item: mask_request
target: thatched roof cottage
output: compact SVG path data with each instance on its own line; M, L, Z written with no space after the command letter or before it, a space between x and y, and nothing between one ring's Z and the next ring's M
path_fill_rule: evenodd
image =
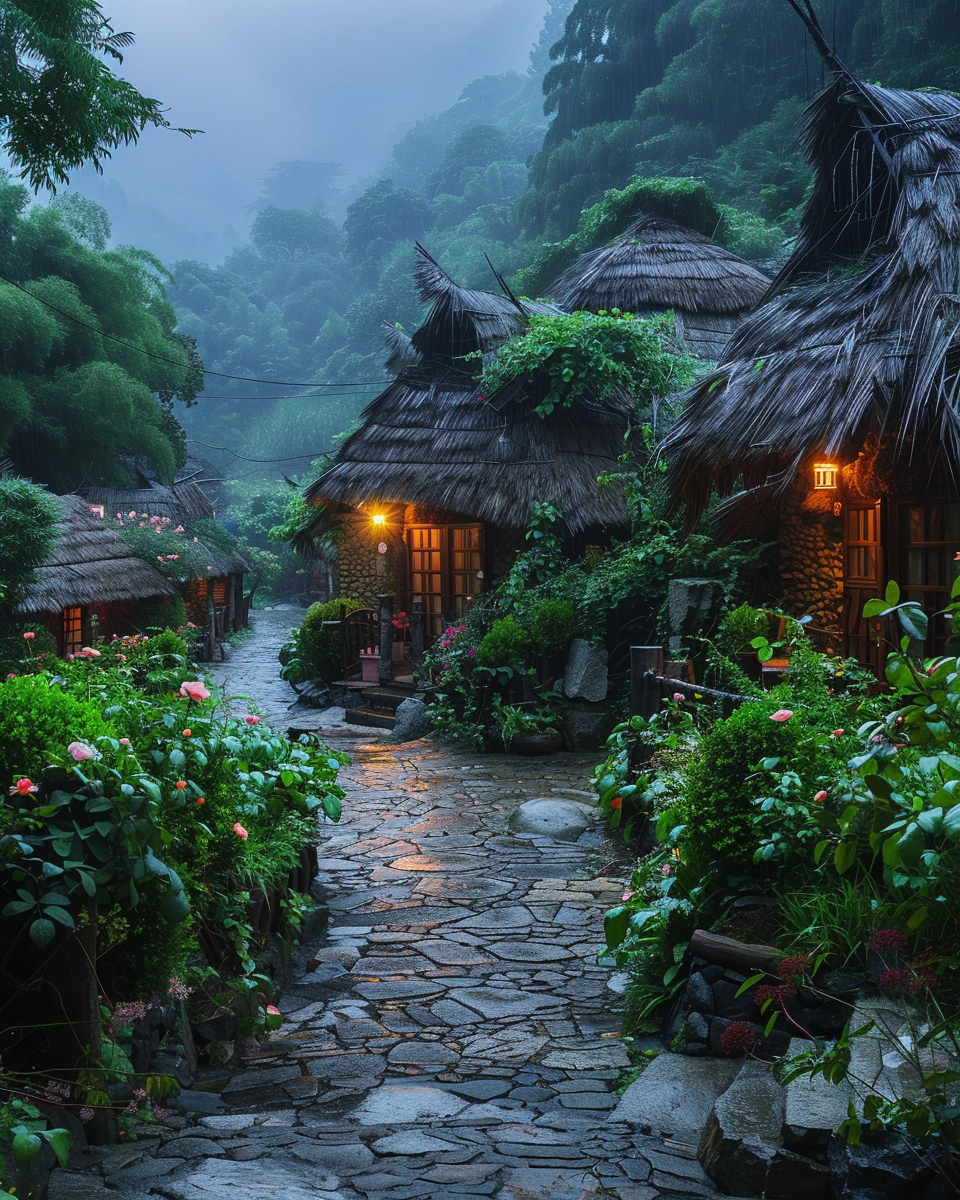
M56 530L54 544L47 558L35 570L35 579L17 610L23 616L42 619L56 638L58 652L62 655L74 652L97 636L135 632L131 617L143 603L177 595L176 587L149 563L136 555L114 528L110 528L83 497L73 494L55 498L63 514Z
M548 289L548 293L564 310L597 312L615 309L643 316L673 310L677 333L695 357L716 361L727 341L748 312L755 308L770 285L770 279L753 265L698 232L661 217L646 215L634 222L611 243L583 254Z
M780 518L782 588L786 604L796 611L809 611L842 634L843 649L869 662L876 657L875 636L861 618L864 599L877 594L886 578L897 578L905 595L935 613L948 600L960 538L960 102L951 94L891 90L858 81L831 55L817 26L810 25L834 71L834 81L810 106L802 145L816 172L815 187L804 213L799 241L764 305L739 328L714 371L695 385L684 414L664 445L673 497L693 515L704 509L711 494L764 489L741 503ZM932 625L928 649L942 645L946 627Z
M360 428L344 442L332 467L306 490L307 499L325 507L307 535L314 538L334 521L339 522L340 593L369 598L391 589L405 611L417 598L438 627L441 616L452 617L508 564L519 545L535 499L561 507L569 537L598 537L602 529L627 523L622 494L598 488L597 475L615 471L633 406L623 394L595 400L585 396L543 418L536 415L536 384L504 388L496 398L484 398L479 381L483 357L522 329L526 314L557 311L548 306L458 287L420 247L416 283L429 312L421 327L408 339L394 331L388 342L396 377L362 414Z

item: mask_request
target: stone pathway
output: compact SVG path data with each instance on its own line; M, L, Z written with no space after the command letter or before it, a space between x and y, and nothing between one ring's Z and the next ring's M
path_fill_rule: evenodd
M343 727L328 730L351 755L343 822L323 828L316 896L329 907L330 923L322 939L303 947L280 1005L285 1023L217 1092L186 1092L159 1137L93 1153L54 1177L49 1200L103 1200L108 1196L165 1197L169 1200L403 1200L414 1197L490 1196L500 1200L679 1199L713 1193L689 1146L662 1141L610 1120L619 1076L628 1065L610 970L596 963L604 910L618 899L630 862L624 849L607 838L587 805L593 757L565 754L547 759L466 755L421 742L396 746L366 735L351 744ZM280 729L290 722L290 692L273 686L271 642L297 615L258 614L258 633L222 671L231 690L252 695ZM530 812L532 833L515 827L520 804L548 800L549 808Z

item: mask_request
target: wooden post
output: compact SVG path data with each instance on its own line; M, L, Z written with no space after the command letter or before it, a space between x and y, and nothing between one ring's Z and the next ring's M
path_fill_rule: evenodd
M659 646L630 646L630 714L649 718L659 711L660 703L660 686L655 677L663 675L663 649Z
M415 687L420 685L422 672L424 645L424 618L422 601L417 600L412 602L411 621L411 654L414 682Z
M217 643L216 636L216 617L214 601L214 581L209 577L206 582L206 624L204 642L204 653L205 661L214 661Z
M392 620L394 599L392 595L378 595L380 614L380 625L379 644L380 658L378 670L378 678L381 685L392 683L393 676L392 649L393 633Z

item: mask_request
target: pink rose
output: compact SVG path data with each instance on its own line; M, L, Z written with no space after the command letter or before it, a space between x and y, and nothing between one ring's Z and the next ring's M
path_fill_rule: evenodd
M791 719L794 714L792 710L784 709L780 709L770 715L770 719L779 723L783 723Z
M253 726L260 722L260 717L253 715L247 715L244 719L247 724Z
M67 746L67 751L75 761L80 762L90 758L98 757L96 751L86 744L78 741L73 741Z
M39 789L29 778L23 777L16 781L16 783L8 789L10 795L17 795L24 796L30 794L37 793Z
M238 822L233 825L233 829L234 833L243 840L247 840L248 836L248 831Z
M837 737L841 737L845 734L845 729L839 728L834 730L832 736Z
M685 698L683 693L675 692L673 695L673 700L676 702L683 702Z
M125 737L119 738L119 744L123 746L130 746L130 739Z
M36 635L33 631L24 631L23 636L24 640L30 641L34 639Z
M199 681L186 681L180 685L179 692L180 696L191 701L200 701L209 698L210 694L209 690Z
M815 803L820 804L824 803L828 796L828 792L822 789L814 795L813 799Z

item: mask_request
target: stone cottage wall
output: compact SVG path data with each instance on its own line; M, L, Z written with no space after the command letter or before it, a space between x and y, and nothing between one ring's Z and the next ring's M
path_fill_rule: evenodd
M338 596L355 598L372 607L377 607L377 597L382 594L395 594L397 556L405 554L403 538L402 509L398 507L386 507L382 510L388 519L384 527L374 526L369 513L350 514L343 519L337 537ZM380 544L386 544L386 552L381 554L378 548Z
M837 491L816 491L804 480L798 478L785 494L782 502L780 526L780 573L784 609L791 615L811 614L816 627L836 631L841 630L843 563L843 517L833 512L840 495Z

